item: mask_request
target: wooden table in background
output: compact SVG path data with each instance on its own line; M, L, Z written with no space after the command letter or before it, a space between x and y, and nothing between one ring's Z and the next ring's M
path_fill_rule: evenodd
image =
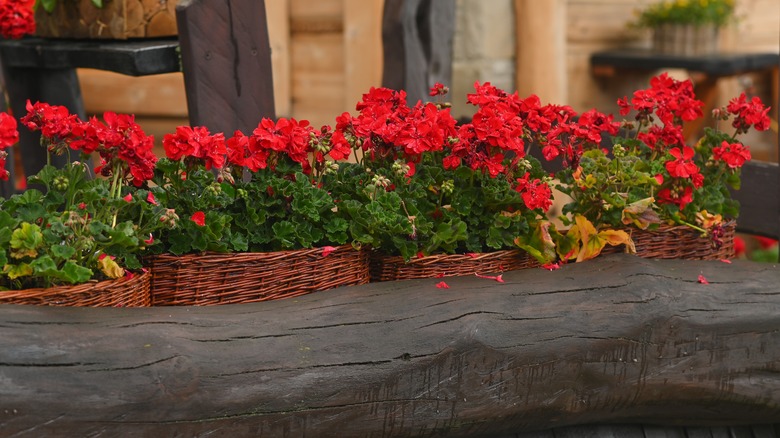
M621 49L593 53L590 59L593 75L611 77L622 71L637 71L646 72L667 69L684 69L690 73L694 82L696 96L705 103L705 116L709 115L715 104L717 97L717 84L720 79L732 77L748 73L771 73L771 89L772 99L770 104L773 108L773 118L777 120L778 89L780 80L780 53L719 53L707 55L687 56L663 54L641 49ZM685 139L700 132L706 116L688 124L684 128Z

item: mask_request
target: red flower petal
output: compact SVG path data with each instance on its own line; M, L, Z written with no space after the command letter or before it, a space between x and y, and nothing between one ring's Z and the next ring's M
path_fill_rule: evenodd
M201 226L205 226L205 216L204 212L200 211L196 211L191 217L191 220L197 225L203 227Z
M336 248L332 246L324 246L326 247L322 247L322 257L326 257L336 250L338 248Z
M439 273L435 275L435 278L442 278L446 275L443 273Z
M560 269L560 265L557 263L548 263L541 266L542 268L547 270L549 271L553 271L559 269Z
M154 239L151 233L149 235L149 239L144 240L144 243L148 245L151 245L154 241Z
M149 192L146 199L147 201L148 202L153 205L158 205L158 203L155 198L152 192Z
M132 194L127 194L124 198L123 196L123 200L127 202L131 202L132 200Z
M476 258L480 255L477 253L468 253L464 254L472 258Z
M422 252L418 252L416 256L418 257L416 258L424 258L424 254Z
M721 259L720 261L727 264L732 264L732 261L728 259Z
M708 280L702 275L700 274L698 277L698 282L702 284L710 284Z
M481 274L475 273L475 276L479 278L494 280L498 282L503 283L505 282L502 277L502 274L497 276L479 275Z
M443 281L436 284L436 287L440 289L448 289L450 288L448 284L445 282Z

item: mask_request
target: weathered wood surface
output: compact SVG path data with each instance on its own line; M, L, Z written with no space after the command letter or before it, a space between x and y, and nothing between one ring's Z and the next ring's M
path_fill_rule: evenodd
M413 105L418 101L430 101L429 90L437 81L447 86L452 86L453 37L455 26L455 0L386 0L384 5L382 31L384 57L382 85L389 88L406 91L408 104Z
M740 214L737 221L738 231L751 234L757 234L777 239L780 238L780 169L777 164L758 161L751 161L744 164L741 174L742 181L741 189L733 192L733 197L740 202Z
M206 126L213 132L221 132L230 137L236 129L249 134L263 117L275 118L270 45L266 19L265 2L261 0L181 0L176 8L182 62L190 122L194 126Z
M206 308L94 309L0 306L0 430L4 436L32 437L62 434L70 436L291 436L346 437L485 436L592 423L638 423L709 426L733 426L778 421L780 409L780 267L768 264L645 260L620 254L550 272L536 269L504 273L505 283L474 277L445 279L450 289L436 289L437 279L372 284L321 292L289 300ZM696 282L701 273L711 284Z
M56 40L37 38L27 38L19 40L0 40L0 54L6 67L41 69L63 69L90 68L111 71L131 76L140 76L181 71L177 54L178 43L176 38L147 39L124 41L86 40Z

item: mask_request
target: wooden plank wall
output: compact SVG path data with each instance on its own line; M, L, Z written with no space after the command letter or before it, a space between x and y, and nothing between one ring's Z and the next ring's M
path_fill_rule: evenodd
M382 66L381 33L382 0L275 0L266 2L273 67L276 115L310 120L316 128L323 124L333 124L340 113L353 110L356 102L370 87L380 85ZM173 132L176 126L187 123L187 112L182 73L135 78L102 71L81 69L79 75L87 113L100 114L105 111L136 114L138 121L146 131L160 139L164 133Z

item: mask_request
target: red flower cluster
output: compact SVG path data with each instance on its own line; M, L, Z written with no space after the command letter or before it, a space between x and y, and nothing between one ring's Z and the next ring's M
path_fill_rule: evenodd
M33 8L36 0L0 0L0 34L3 38L12 39L19 39L28 34L33 34L35 31L34 13Z
M606 115L594 109L588 111L579 115L568 106L550 106L553 110L547 113L551 115L551 128L546 132L542 131L539 140L542 145L542 153L549 162L559 156L563 156L563 167L576 168L584 151L588 149L599 148L604 134L614 135L618 133L619 124L615 122L613 115Z
M741 168L745 162L751 160L751 155L749 149L745 146L739 143L730 143L727 141L723 141L721 145L713 148L713 157L717 160L721 160L725 162L729 168L734 169Z
M385 88L371 88L357 105L358 114L355 118L346 112L339 117L331 139L332 148L343 154L356 144L373 159L380 159L392 161L400 159L410 162L417 162L424 153L441 151L456 134L455 126L456 122L447 107L443 109L432 103L419 103L410 109L406 102L406 93ZM440 89L431 92L440 93Z
M330 141L334 150L347 151L354 145L362 150L370 159L391 162L400 160L410 165L409 178L414 174L414 164L420 161L425 154L439 153L444 169L455 169L462 165L496 178L502 175L518 182L516 190L522 194L528 208L548 208L551 203L549 186L538 179L532 182L513 176L519 171L518 164L525 156L526 140L531 138L531 131L546 133L562 118L559 107L541 106L536 95L523 100L515 93L511 95L487 83L481 84L477 82L475 88L476 92L468 95L468 102L479 108L470 122L457 126L447 106L418 102L413 108L407 105L405 92L373 87L355 107L360 112L355 118L346 112L339 117ZM436 96L446 93L446 87L436 84L429 94Z
M767 114L771 107L765 107L759 98L754 96L749 103L744 92L739 97L732 99L727 106L727 111L735 116L735 118L732 124L737 130L737 134L747 132L753 125L757 131L764 131L770 128L770 120Z
M167 157L172 160L178 160L184 157L190 157L199 159L203 161L207 169L214 167L219 168L223 167L225 163L226 147L224 134L220 133L213 135L204 127L200 127L178 126L176 130L175 134L165 134L163 138L163 146Z
M685 140L682 133L682 122L694 120L702 116L703 103L695 98L692 81L680 81L669 77L667 72L651 79L649 89L635 91L630 103L626 97L618 100L621 115L626 116L633 110L637 112L635 117L640 127L648 127L647 131L639 132L638 139L648 145L662 152L671 147L681 147L685 145ZM657 117L661 125L653 125L653 116Z
M37 102L33 105L29 100L26 107L28 112L20 121L32 131L40 131L49 144L49 152L62 153L68 148L88 154L96 152L101 156L101 162L95 171L105 176L115 175L117 171L120 177L129 181L139 187L152 178L157 158L152 151L154 140L152 136L147 136L135 121L134 116L109 112L104 113L102 122L95 117L85 122L80 120L76 115L70 114L66 107Z
M167 157L172 160L188 159L202 162L207 169L216 168L221 169L227 164L247 169L253 172L269 167L273 168L280 156L284 156L301 165L303 172L309 174L312 169L309 159L309 155L316 152L320 154L318 159L322 159L321 151L314 149L313 145L318 144L322 136L320 132L312 128L307 121L298 121L292 118L280 118L276 122L264 117L249 137L240 131L235 131L233 137L226 140L223 133L211 134L206 127L194 127L182 126L177 128L175 134L166 134L163 139L163 146Z
M11 147L19 141L19 133L17 129L17 123L15 118L8 112L2 112L0 115L0 180L7 181L10 173L5 168L7 153L4 149Z

